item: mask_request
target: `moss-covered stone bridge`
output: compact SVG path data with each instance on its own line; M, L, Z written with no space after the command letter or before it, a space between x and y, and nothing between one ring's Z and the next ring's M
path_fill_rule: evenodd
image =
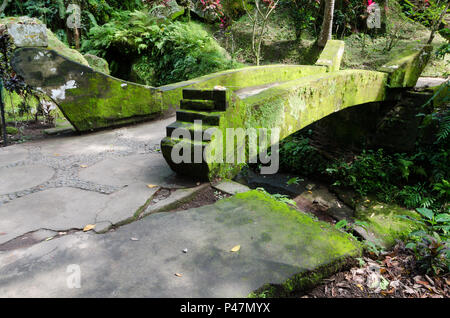
M236 159L227 163L219 163L211 158L222 148L222 156L228 156L224 148L227 128L264 128L270 130L277 127L280 133L275 142L333 113L348 107L395 98L398 89L414 86L429 57L431 48L426 46L421 49L405 52L403 56L385 65L378 71L356 70L339 70L344 50L344 42L332 40L328 42L315 65L272 65L244 68L216 73L191 80L159 87L151 87L124 81L96 71L44 47L21 45L15 50L12 62L15 71L25 79L28 84L50 96L77 131L87 131L145 120L171 114L176 111L176 122L167 127L168 136L161 141L162 153L172 169L182 174L203 178L230 177L237 173L243 164ZM181 143L189 148L207 150L203 159L197 163L175 163L172 157L172 148ZM191 134L191 138L177 139L171 134L177 127ZM248 154L249 150L244 140L233 149L240 149ZM194 124L195 120L201 120L203 125Z

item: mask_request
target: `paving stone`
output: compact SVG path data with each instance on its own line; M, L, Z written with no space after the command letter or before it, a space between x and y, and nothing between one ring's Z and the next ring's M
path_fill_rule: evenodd
M48 180L51 179L55 172L52 168L42 165L31 165L27 166L18 166L10 168L4 167L0 169L0 180L3 180L0 183L0 194L5 194L27 189L31 188L43 183Z
M144 184L158 184L164 182L165 179L175 174L174 173L167 164L161 154L143 154L141 155L135 155L119 158L110 158L102 161L81 171L80 174L81 179L97 183L119 186L123 186L138 182L142 182Z
M4 148L0 148L0 166L10 165L17 162L24 160L28 157L28 153L27 149L24 148L19 145L13 145Z
M229 180L223 180L218 183L213 185L213 187L219 190L228 194L233 195L237 193L240 193L245 192L250 190L250 188L246 186L236 182Z
M96 214L105 207L108 197L107 195L71 188L56 188L35 193L19 198L0 206L0 229L7 234L0 236L0 244L4 243L22 234L40 229L48 229L56 231L60 231L77 228L80 229L89 224L95 223Z

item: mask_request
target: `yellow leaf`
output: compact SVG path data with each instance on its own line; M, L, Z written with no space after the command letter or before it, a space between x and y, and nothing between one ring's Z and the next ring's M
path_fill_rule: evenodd
M363 286L360 284L355 285L361 289L361 291L363 291Z
M89 166L85 165L80 165L81 168L87 168Z
M149 188L154 188L159 186L152 184L151 184L147 184L148 189Z
M231 252L235 252L239 251L241 246L239 245L234 246L231 250Z
M175 276L180 277L182 277L184 275L180 273L175 273Z
M95 228L95 224L89 224L87 225L83 228L83 230L84 232L89 231Z

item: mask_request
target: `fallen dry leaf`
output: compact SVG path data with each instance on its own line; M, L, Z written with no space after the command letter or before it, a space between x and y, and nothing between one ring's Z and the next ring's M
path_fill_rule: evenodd
M384 296L388 295L393 294L395 290L393 287L391 290L387 291L381 291L381 294L386 295Z
M234 246L230 251L232 252L236 252L239 251L241 246L239 245Z
M175 276L180 277L182 277L184 275L180 273L175 273Z
M429 285L431 285L427 282L418 280L417 283L425 286L428 288Z
M89 166L84 164L79 166L82 168L86 168Z
M152 184L151 184L147 184L148 189L149 188L154 188L159 186Z
M84 233L85 232L89 231L95 228L95 224L90 224L86 225L83 229Z

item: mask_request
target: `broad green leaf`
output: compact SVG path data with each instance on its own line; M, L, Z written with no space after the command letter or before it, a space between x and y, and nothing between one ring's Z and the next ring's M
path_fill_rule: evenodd
M443 214L439 214L435 216L437 217L434 219L438 222L442 223L446 222L450 222L450 214L444 213Z
M427 218L431 220L432 220L434 215L433 211L427 208L417 208L416 211Z

